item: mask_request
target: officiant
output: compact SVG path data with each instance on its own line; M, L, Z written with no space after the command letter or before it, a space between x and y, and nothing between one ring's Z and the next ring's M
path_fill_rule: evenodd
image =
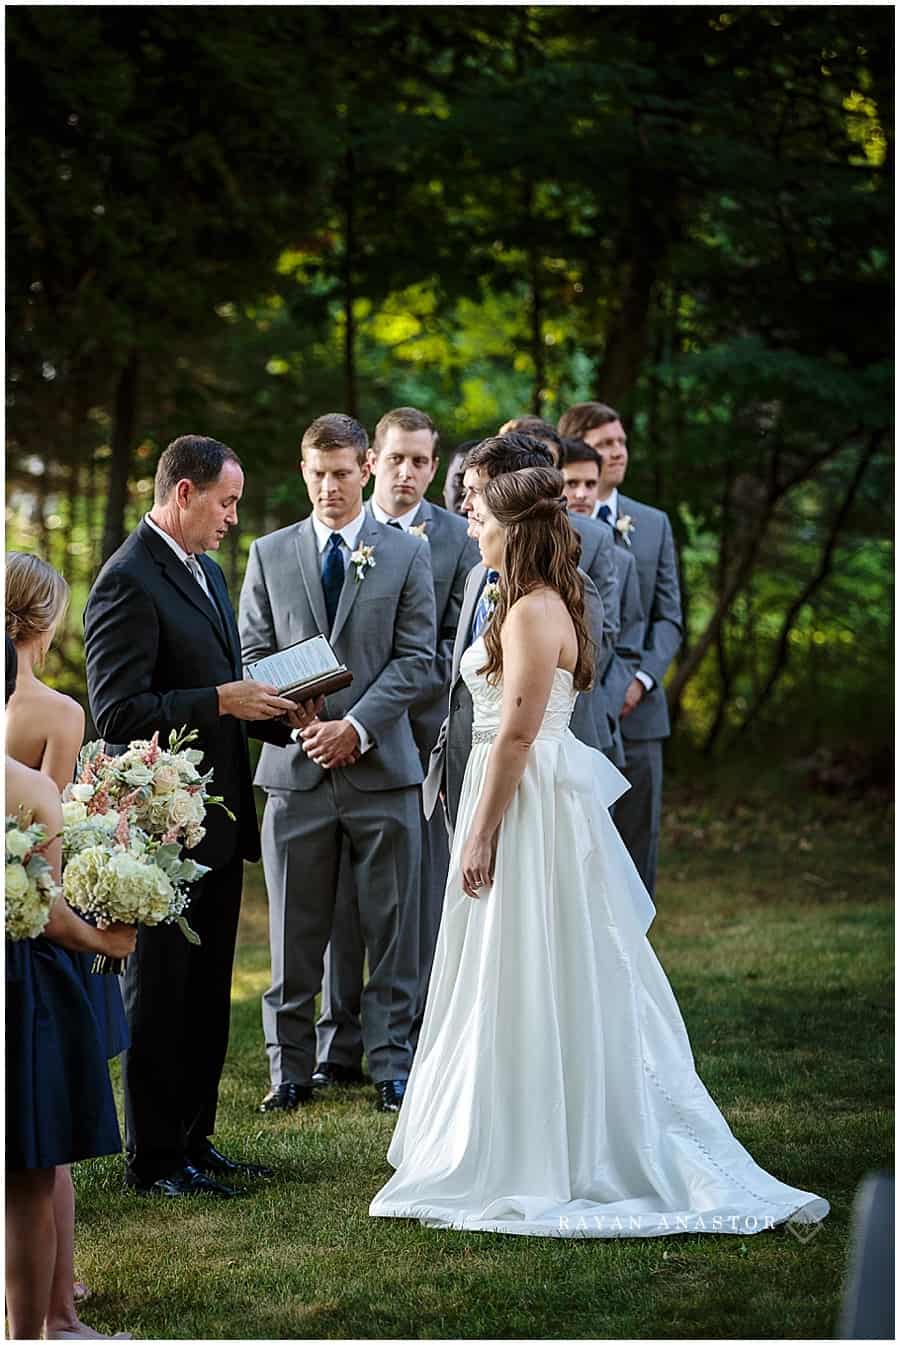
M229 1159L212 1144L219 1084L228 1044L231 983L244 862L260 856L246 733L283 746L313 718L319 704L297 705L278 696L272 686L242 679L239 637L222 570L209 557L235 524L245 478L237 454L215 439L187 434L173 441L158 460L153 508L104 566L93 586L84 615L89 706L97 729L112 750L159 732L161 740L184 726L198 731L203 771L213 768L213 792L222 795L234 818L216 807L207 813L205 837L190 856L212 870L193 886L189 917L202 942L192 947L174 924L141 928L125 973L124 995L131 1040L123 1065L127 1155L125 1187L135 1193L179 1197L203 1194L229 1199L241 1192L233 1182L272 1175L266 1168Z

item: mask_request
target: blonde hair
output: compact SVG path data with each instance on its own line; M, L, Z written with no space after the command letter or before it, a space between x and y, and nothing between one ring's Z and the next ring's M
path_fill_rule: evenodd
M64 614L69 600L69 584L48 562L33 554L12 551L6 553L6 634L15 642L21 644L28 643L52 630Z

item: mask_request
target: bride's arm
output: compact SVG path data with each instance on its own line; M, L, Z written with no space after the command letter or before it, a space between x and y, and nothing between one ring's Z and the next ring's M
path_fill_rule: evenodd
M508 614L500 634L503 653L503 695L500 727L488 755L483 791L470 828L461 862L463 890L474 898L478 888L488 886L492 880L496 836L502 817L522 778L530 749L542 724L562 643L558 609L543 593L535 593L518 600Z

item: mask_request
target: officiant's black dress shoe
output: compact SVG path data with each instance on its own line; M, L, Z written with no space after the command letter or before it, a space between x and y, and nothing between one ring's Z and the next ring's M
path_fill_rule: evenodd
M301 1085L291 1082L287 1082L272 1087L264 1098L258 1109L262 1113L283 1110L289 1111L294 1110L303 1103L310 1101L313 1095L313 1088L309 1085Z
M202 1146L189 1155L190 1164L202 1172L218 1177L223 1176L231 1178L238 1177L253 1179L272 1178L275 1174L273 1168L253 1163L231 1160L215 1148L208 1139Z
M375 1088L377 1096L376 1109L381 1112L399 1112L406 1087L406 1080L390 1080L376 1083Z
M364 1082L364 1076L361 1068L344 1065L325 1061L318 1064L312 1076L312 1087L317 1088L333 1085L349 1085L360 1084Z
M125 1189L136 1194L169 1197L168 1198L204 1195L224 1199L235 1198L246 1194L243 1190L218 1182L207 1176L190 1163L186 1163L183 1168L172 1174L150 1181L142 1181L135 1173L126 1171L125 1180Z

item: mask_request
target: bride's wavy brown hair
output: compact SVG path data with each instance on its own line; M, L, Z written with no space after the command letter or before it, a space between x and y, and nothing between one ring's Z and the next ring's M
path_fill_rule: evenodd
M486 483L482 496L492 515L505 530L505 547L500 575L499 596L492 618L485 630L487 662L480 671L495 685L502 674L501 628L509 610L518 599L536 588L547 586L559 593L574 623L579 648L573 681L578 692L591 688L594 672L594 647L587 624L583 580L577 569L582 544L567 518L562 473L550 467L535 467L498 475Z

